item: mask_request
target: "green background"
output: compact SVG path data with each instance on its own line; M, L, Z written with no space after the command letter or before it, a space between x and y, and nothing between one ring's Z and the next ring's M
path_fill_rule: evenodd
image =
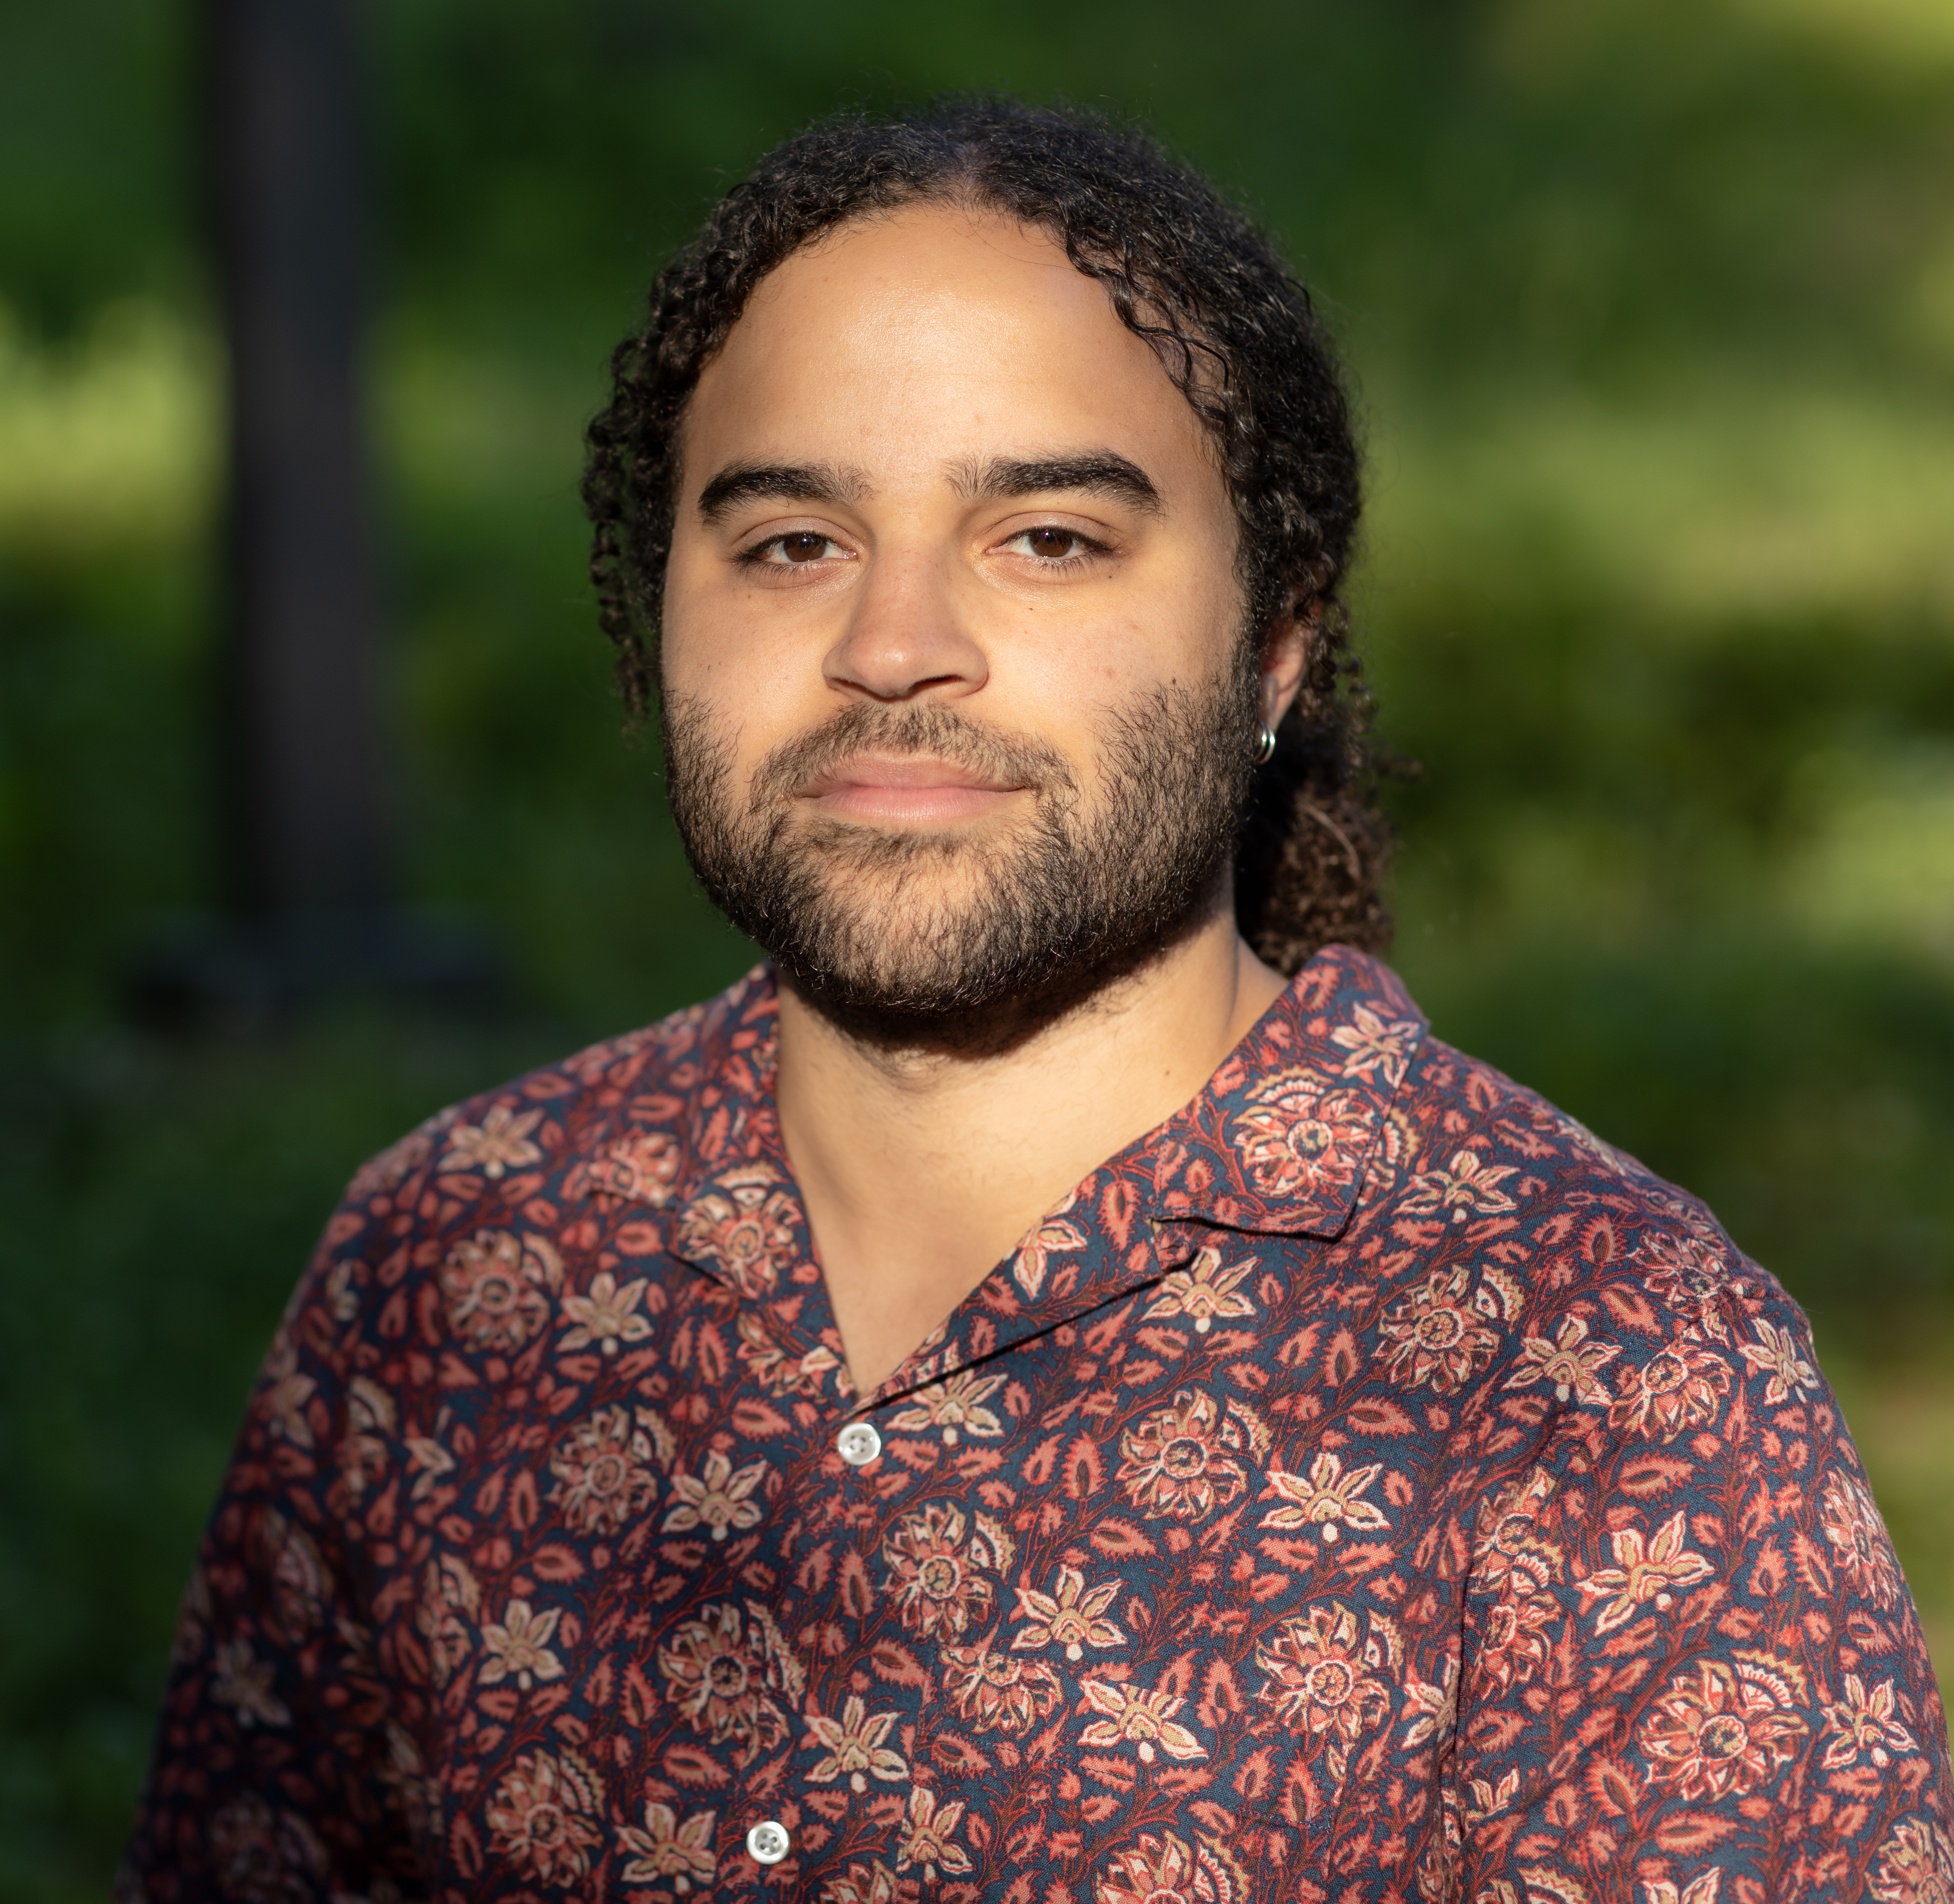
M176 1598L256 1360L333 1193L359 1158L446 1100L717 988L749 957L693 891L662 813L655 750L625 744L583 576L577 438L658 258L767 143L834 105L993 86L1138 112L1255 210L1318 286L1358 376L1373 492L1358 612L1389 740L1425 770L1399 793L1398 962L1443 1035L1495 1061L1700 1194L1810 1307L1946 1672L1954 1670L1954 8L1934 0L1371 0L1348 5L913 5L397 0L367 14L375 249L370 416L390 603L388 702L404 891L489 922L516 973L507 1011L476 1023L352 1007L256 1038L162 1040L122 1022L116 975L158 917L212 897L209 736L221 368L195 215L194 41L187 10L130 0L4 0L0 41L0 1896L101 1898L140 1770Z

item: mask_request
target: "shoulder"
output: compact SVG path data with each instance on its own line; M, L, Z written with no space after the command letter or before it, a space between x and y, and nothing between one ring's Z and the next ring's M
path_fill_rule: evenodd
M399 1333L400 1318L387 1313L408 1300L410 1286L464 1273L469 1264L508 1257L548 1282L579 1211L596 1201L611 1214L653 1220L680 1189L693 1152L727 1120L724 1103L765 1095L769 1082L774 994L768 974L759 969L717 997L536 1069L444 1109L361 1164L330 1219L281 1331L322 1349L329 1340Z
M1417 1051L1392 1108L1387 1178L1374 1201L1434 1246L1452 1240L1491 1260L1525 1259L1544 1293L1596 1290L1631 1262L1644 1274L1679 1278L1692 1289L1760 1277L1701 1200L1592 1133L1580 1121L1489 1065L1428 1036Z
M1743 1253L1700 1200L1604 1142L1535 1093L1434 1041L1418 1054L1403 1097L1404 1162L1378 1209L1377 1227L1407 1251L1381 1326L1380 1357L1400 1382L1450 1383L1458 1397L1459 1443L1487 1488L1482 1538L1523 1499L1539 1507L1559 1490L1581 1509L1592 1579L1601 1579L1622 1542L1682 1539L1682 1513L1722 1535L1714 1571L1726 1594L1740 1573L1767 1600L1795 1555L1805 1589L1824 1602L1857 1593L1885 1620L1905 1598L1896 1565L1836 1401L1820 1371L1808 1319L1773 1276ZM1764 1616L1736 1604L1723 1616L1733 1632L1751 1630Z
M756 1002L764 1003L771 1026L771 991L761 973L753 973L714 999L683 1008L656 1023L607 1039L442 1110L363 1164L350 1183L341 1208L348 1211L378 1198L391 1210L432 1189L449 1197L479 1197L510 1182L524 1189L581 1167L616 1177L619 1162L610 1152L626 1133L658 1130L678 1135L742 1043Z
M1352 1239L1390 1270L1394 1304L1384 1318L1386 1354L1396 1344L1408 1373L1422 1367L1445 1333L1438 1311L1456 1311L1459 1341L1445 1365L1488 1414L1550 1432L1572 1427L1571 1415L1612 1438L1663 1444L1708 1426L1740 1382L1755 1375L1763 1406L1821 1393L1806 1318L1773 1276L1743 1254L1704 1204L1490 1066L1428 1037L1415 1054L1392 1107L1384 1155Z

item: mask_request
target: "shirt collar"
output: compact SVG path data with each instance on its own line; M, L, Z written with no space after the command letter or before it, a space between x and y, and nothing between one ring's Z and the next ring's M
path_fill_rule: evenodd
M1425 1020L1393 972L1354 948L1331 945L1315 955L1227 1057L1194 1101L1092 1173L1053 1210L883 1391L915 1387L1107 1302L1195 1255L1204 1230L1330 1239L1349 1222L1384 1135L1387 1115L1426 1031ZM773 1096L778 1006L771 969L762 965L698 1013L670 1081L687 1097L686 1152L670 1205L673 1252L753 1299L792 1296L792 1285L818 1283L806 1219L781 1141Z
M1348 1221L1382 1136L1384 1120L1427 1029L1425 1019L1396 976L1379 962L1352 948L1335 944L1318 953L1225 1060L1198 1097L1134 1147L1151 1153L1154 1214L1161 1220L1201 1221L1252 1233L1334 1237Z

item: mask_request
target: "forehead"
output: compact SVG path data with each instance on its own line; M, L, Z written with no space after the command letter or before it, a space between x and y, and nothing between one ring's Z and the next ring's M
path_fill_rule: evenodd
M1202 426L1150 347L1119 321L1102 287L1076 269L1054 239L994 213L929 204L850 225L791 257L763 281L700 382L684 425L687 486L695 490L724 457L824 455L887 475L1016 450L1092 444L1126 454L1163 485L1217 474Z

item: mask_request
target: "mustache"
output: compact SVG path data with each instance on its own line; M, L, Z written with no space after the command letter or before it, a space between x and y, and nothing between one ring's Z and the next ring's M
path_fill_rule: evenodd
M926 755L997 782L1019 785L1045 798L1076 793L1077 783L1067 760L1054 747L1026 735L1004 733L971 720L952 707L932 703L892 707L875 702L855 702L825 723L771 750L756 769L749 789L749 809L756 814L805 791L825 775L859 752L870 750L892 756Z

